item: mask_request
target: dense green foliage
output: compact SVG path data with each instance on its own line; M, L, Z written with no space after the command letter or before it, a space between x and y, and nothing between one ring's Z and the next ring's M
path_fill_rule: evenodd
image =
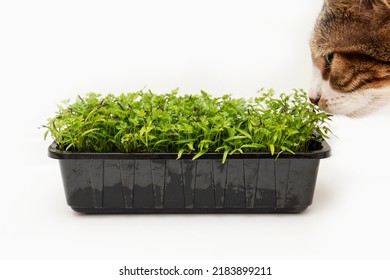
M228 95L213 97L203 91L195 95L179 95L176 89L171 92L160 95L143 91L115 96L111 94L104 97L91 92L84 97L78 97L73 104L68 100L59 105L59 110L54 117L49 119L46 128L45 139L49 132L60 149L77 152L177 152L179 157L184 153L192 153L195 159L208 152L221 152L224 161L229 154L235 153L267 151L273 153L306 151L309 141L325 139L330 131L326 124L330 117L308 101L306 94L301 90L295 90L291 95L283 94L276 98L273 90L259 92L258 96L250 99L234 98Z

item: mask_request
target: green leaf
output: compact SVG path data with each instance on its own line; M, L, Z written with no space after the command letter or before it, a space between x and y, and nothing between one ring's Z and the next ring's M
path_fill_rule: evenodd
M233 140L242 139L247 139L247 138L246 136L236 135L237 136L233 136L226 139L223 141L228 142Z
M242 149L241 148L237 148L233 150L230 152L230 156L231 155L235 153L238 152L242 154L244 153Z
M251 141L252 137L248 132L247 132L241 129L237 128L235 129L242 134L244 134L246 138L250 139Z
M271 144L270 143L269 148L271 155L274 155L275 151L275 148L273 144Z
M199 151L192 159L192 160L196 160L197 159L203 155L208 151L204 150L201 150L203 151Z
M287 147L283 146L281 146L281 148L282 152L286 151L292 154L295 154L292 150Z
M178 159L176 160L180 159L185 150L186 149L180 149L178 153L178 155L176 159Z
M229 150L225 150L223 154L222 163L224 164L226 161L227 157L229 153Z
M80 135L83 136L84 136L94 131L95 131L99 130L96 128L92 128L94 129L90 129L86 131L85 131Z
M247 148L260 149L265 148L265 145L253 143L251 144L245 144L241 146L242 149Z
M193 143L191 142L186 144L187 146L191 151L195 150L193 146Z
M48 135L50 131L48 129L44 134L44 140L46 140Z

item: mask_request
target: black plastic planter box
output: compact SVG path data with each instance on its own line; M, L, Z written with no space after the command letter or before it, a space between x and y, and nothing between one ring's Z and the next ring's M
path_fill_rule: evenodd
M320 159L329 157L331 153L329 145L325 141L312 143L310 151L294 154L282 153L277 159L268 153L252 153L231 155L223 165L221 153L206 154L196 160L191 160L192 156L183 154L181 159L176 160L177 153L75 153L58 151L54 142L49 148L49 156L59 160L66 197L68 205L77 212L92 213L202 213L238 212L242 213L301 212L311 205L313 197Z

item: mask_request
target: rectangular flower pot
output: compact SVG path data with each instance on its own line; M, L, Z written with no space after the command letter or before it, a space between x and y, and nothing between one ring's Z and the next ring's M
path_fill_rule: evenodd
M330 156L331 150L325 141L311 143L309 151L294 154L282 153L277 158L267 153L256 153L236 154L229 156L223 165L221 153L206 154L196 160L191 160L192 155L184 155L177 161L177 153L76 153L59 151L54 142L49 148L49 157L59 160L67 203L75 211L85 213L247 213L270 213L287 212L296 213L301 212L311 205L316 182L320 159Z

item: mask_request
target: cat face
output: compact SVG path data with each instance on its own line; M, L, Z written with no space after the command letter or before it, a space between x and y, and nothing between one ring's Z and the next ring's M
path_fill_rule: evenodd
M323 8L317 20L311 40L311 46L313 65L313 76L309 96L310 100L331 114L341 114L356 117L366 115L390 102L390 0L325 0Z

